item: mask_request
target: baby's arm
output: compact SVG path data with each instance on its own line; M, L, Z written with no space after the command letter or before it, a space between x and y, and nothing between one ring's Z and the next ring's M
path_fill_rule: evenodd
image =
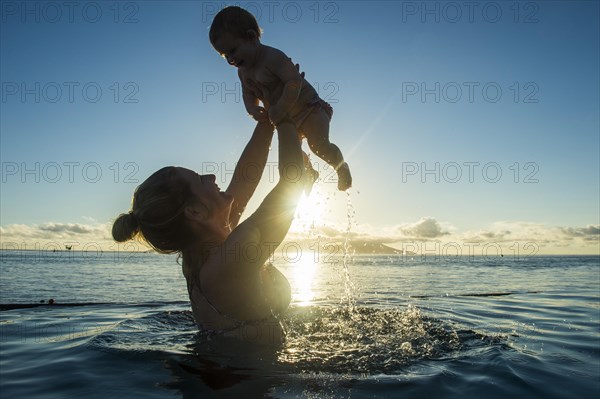
M238 76L239 76L242 88L242 96L245 107L247 111L255 120L259 122L263 121L268 121L268 115L265 109L259 105L259 100L249 89L245 84L241 74L238 70Z
M278 102L269 109L269 117L276 125L293 107L298 99L301 91L303 78L296 65L294 65L289 57L279 50L274 48L269 55L268 66L269 70L274 74L282 81L283 87L282 94Z

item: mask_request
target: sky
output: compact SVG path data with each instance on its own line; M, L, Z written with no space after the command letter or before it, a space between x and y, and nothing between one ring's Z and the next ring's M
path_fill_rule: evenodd
M125 246L110 241L110 226L118 214L130 210L133 190L153 172L166 165L184 166L202 173L215 173L221 188L229 182L233 168L254 127L243 106L237 72L211 48L207 32L215 13L226 5L237 4L253 12L263 30L262 43L280 49L298 63L320 95L334 107L329 138L341 148L353 174L354 186L348 193L337 192L335 175L319 158L311 157L322 178L309 198L303 199L289 239L325 238L375 241L417 252L476 254L600 254L600 97L599 68L600 9L598 1L492 1L452 2L430 1L266 1L262 2L158 1L25 2L2 0L0 36L0 151L2 170L0 200L1 248L52 249L74 244L74 249L122 250ZM274 141L266 171L247 211L255 209L276 182L277 145Z

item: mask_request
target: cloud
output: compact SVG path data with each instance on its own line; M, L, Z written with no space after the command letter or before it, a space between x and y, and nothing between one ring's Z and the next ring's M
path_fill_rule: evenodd
M417 239L431 239L438 238L451 234L447 231L443 231L441 226L439 222L435 219L430 217L426 217L421 219L417 222L412 224L400 227L400 231L403 235Z
M357 240L372 243L394 243L402 241L428 241L450 235L451 226L445 223L442 223L431 217L425 217L415 222L409 223L403 223L392 226L377 227L366 224L354 225L348 230L347 226L327 225L318 225L313 226L310 232L311 237L330 241ZM287 239L307 239L308 233L295 233L288 234Z
M509 246L519 243L525 245L531 244L540 248L540 251L551 252L561 251L571 248L585 248L597 252L600 248L600 230L598 225L590 225L583 227L550 226L545 224L520 221L501 221L494 223L486 229L474 232L465 232L454 237L459 239L463 242L504 244Z
M524 221L498 221L476 231L459 231L449 223L436 220L432 217L424 217L415 222L401 223L394 226L377 227L366 224L354 225L348 233L345 226L315 226L310 233L299 233L288 235L288 239L302 241L318 239L342 242L346 239L368 243L380 243L398 247L411 246L418 248L433 248L437 243L441 248L445 245L457 246L463 249L466 254L470 247L480 249L488 247L500 247L508 253L532 254L549 253L586 253L595 254L600 252L600 225L588 225L584 227L570 226L556 226Z
M97 226L92 226L80 224L49 223L38 226L38 228L43 232L50 232L54 233L70 235L86 235L95 234L100 232L104 232L104 229L100 228Z
M81 224L49 222L50 223L28 225L22 224L13 224L5 226L0 226L0 238L3 248L8 248L23 247L24 244L27 249L46 246L50 244L60 247L74 243L80 243L75 246L83 246L87 244L96 244L103 247L107 247L113 244L108 224Z
M598 241L600 238L600 225L587 225L589 226L576 228L570 227L562 227L561 230L564 235L568 237L574 237L581 238L587 241Z
M484 240L503 240L510 236L512 232L508 230L507 230L497 232L491 231L483 231L479 233Z

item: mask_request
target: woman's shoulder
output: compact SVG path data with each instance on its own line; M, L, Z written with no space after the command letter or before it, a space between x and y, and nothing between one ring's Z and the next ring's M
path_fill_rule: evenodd
M206 266L212 263L213 261L211 253L214 249L209 249L198 258L194 258L186 254L182 255L182 261L181 263L182 267L182 271L186 280L196 279L200 278L200 273L205 273Z

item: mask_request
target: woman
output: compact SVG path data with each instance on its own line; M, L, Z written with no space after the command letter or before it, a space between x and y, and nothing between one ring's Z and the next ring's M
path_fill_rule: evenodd
M288 308L291 298L290 284L274 266L265 263L287 234L303 189L304 177L304 164L300 142L292 121L286 119L278 124L279 158L279 181L255 212L242 223L238 224L241 215L258 184L258 179L252 178L257 170L262 176L274 129L269 122L259 122L239 160L228 188L223 193L216 184L214 175L200 175L188 169L176 167L166 167L156 172L138 187L134 194L132 210L126 214L121 214L113 225L113 238L121 243L138 235L160 253L181 253L183 273L186 279L194 317L201 330L237 337L243 340L277 343L284 339L284 331L277 317Z

